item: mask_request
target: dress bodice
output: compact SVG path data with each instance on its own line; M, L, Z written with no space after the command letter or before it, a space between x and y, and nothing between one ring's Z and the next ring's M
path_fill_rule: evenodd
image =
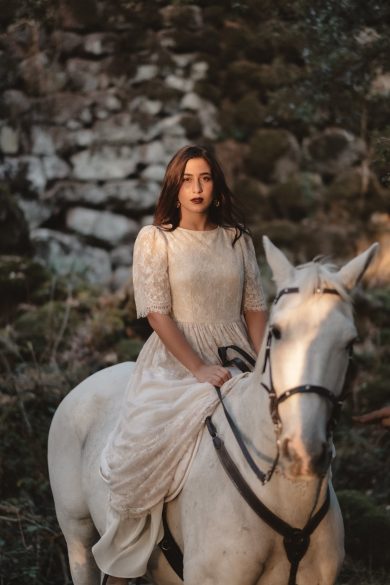
M141 231L135 244L133 273L135 294L138 316L144 316L152 311L170 314L177 322L203 324L231 322L239 321L244 310L265 310L266 306L260 280L259 272L252 242L248 235L243 235L233 247L234 229L218 227L209 231L199 231L177 228L171 232L162 230L154 226L148 226Z

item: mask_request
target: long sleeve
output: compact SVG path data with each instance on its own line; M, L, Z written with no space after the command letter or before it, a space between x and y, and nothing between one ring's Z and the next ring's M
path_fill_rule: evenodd
M261 282L261 277L252 240L246 233L239 240L242 247L244 263L244 285L242 307L243 312L248 311L267 311L267 305Z
M171 296L168 272L168 266L167 245L164 233L158 228L154 226L145 226L139 233L134 246L133 265L133 276L134 294L138 317L145 317L148 313L153 312L165 314L169 314L171 310Z

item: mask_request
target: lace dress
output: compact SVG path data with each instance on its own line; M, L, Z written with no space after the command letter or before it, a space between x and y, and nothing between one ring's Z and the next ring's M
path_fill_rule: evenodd
M156 333L153 333L143 347L128 385L121 415L102 455L101 472L110 487L106 532L92 549L97 563L104 572L119 577L136 577L145 574L146 565L154 546L162 536L160 525L163 501L168 492L178 464L201 430L205 419L216 408L216 394L211 384L199 382L167 349ZM253 355L243 316L243 312L266 310L254 248L250 236L244 235L232 246L235 230L221 227L208 231L198 231L176 228L172 233L153 226L146 226L139 232L134 249L133 276L135 297L138 318L152 312L170 314L191 345L205 363L219 364L217 347L234 343Z

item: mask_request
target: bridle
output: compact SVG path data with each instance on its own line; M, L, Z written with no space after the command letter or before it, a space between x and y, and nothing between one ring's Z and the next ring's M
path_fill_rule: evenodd
M345 400L348 390L351 373L351 366L353 354L353 346L349 344L348 353L348 366L343 388L341 393L338 397L331 391L323 386L310 384L305 384L288 389L278 396L275 390L272 373L271 358L271 347L273 336L273 331L270 327L267 337L265 353L262 371L264 375L268 365L270 383L269 386L262 381L261 384L268 394L270 402L270 413L277 437L280 435L282 428L282 422L279 413L279 405L287 400L292 396L298 394L316 394L330 402L332 407L330 417L327 424L327 439L330 440L333 431L338 421L342 405ZM273 303L275 306L283 295L290 294L299 293L299 287L283 288L275 298ZM315 290L315 294L326 294L339 295L337 289L325 288Z

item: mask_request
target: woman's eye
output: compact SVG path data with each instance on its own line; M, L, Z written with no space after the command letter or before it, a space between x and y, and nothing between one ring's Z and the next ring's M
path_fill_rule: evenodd
M206 182L207 182L211 181L211 177L206 177L208 176L204 177L203 176L203 181Z
M183 182L190 182L191 178L189 177L184 177L183 180Z

